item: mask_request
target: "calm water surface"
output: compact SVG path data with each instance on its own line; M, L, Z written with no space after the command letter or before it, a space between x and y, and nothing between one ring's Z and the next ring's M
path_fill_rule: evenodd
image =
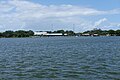
M120 37L46 37L44 38L0 38L0 80L120 80Z

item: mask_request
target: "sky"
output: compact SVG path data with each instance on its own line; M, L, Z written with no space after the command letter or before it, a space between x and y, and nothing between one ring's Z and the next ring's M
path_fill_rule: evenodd
M87 30L91 30L95 28L99 28L105 30L112 29L117 30L115 29L120 29L120 0L0 0L0 31L13 30L24 30L43 31L51 31L63 29L64 30L73 30L76 32L82 32Z

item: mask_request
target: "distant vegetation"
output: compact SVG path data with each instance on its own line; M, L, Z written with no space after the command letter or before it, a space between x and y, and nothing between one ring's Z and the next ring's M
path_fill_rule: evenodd
M58 31L55 31L51 32L53 31L48 31L48 33L58 33L67 34L69 36L74 36L75 34L75 32L71 30L65 30L67 31L61 30L56 30Z
M10 31L7 31L0 33L0 37L3 38L9 38L14 37L12 38L16 37L20 38L21 37L29 37L34 35L34 32L30 30L28 31L21 30L15 31L8 30Z
M82 32L83 33L75 33L74 31L70 31L58 30L50 33L60 33L67 34L69 36L82 36L82 34L87 34L92 35L97 34L99 36L108 36L106 35L113 36L120 36L120 30L106 30L96 29L95 27L95 29Z
M77 36L75 35L80 36L82 36L84 34L89 34L90 36L96 34L99 36L108 36L106 35L113 36L120 36L120 30L106 30L96 29L92 29L94 30L90 30L80 33L75 33L74 31L70 30L71 31L65 30L67 31L62 30L52 31L45 31L48 33L58 33L67 34L67 36ZM34 36L34 32L31 30L27 31L21 30L15 31L7 30L9 31L1 32L0 34L0 38L16 38L27 37Z
M86 31L80 34L91 34L89 35L98 34L100 36L107 36L105 35L114 36L120 36L120 30L104 30L98 29L94 29L92 30Z
M0 38L18 38L27 37L34 36L34 32L31 30L27 31L21 30L15 31L7 30L9 31L1 32L0 34ZM71 31L66 30L68 31L60 30L55 31L51 32L53 31L45 31L48 33L58 33L67 34L69 36L74 36L76 34L74 32L70 30Z

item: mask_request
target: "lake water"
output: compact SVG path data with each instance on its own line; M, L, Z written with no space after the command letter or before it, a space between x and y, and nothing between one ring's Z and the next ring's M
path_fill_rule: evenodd
M120 80L120 37L44 37L42 38L0 38L0 80Z

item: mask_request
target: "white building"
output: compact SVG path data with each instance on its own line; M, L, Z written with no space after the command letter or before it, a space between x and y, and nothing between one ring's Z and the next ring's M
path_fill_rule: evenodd
M83 36L90 36L90 34L88 33L84 34L81 35Z
M48 32L36 31L38 32L34 32L34 35L46 35L47 33Z
M36 31L35 33L34 31L34 35L39 36L67 36L67 34L64 34L64 35L61 33L49 33L40 31Z
M62 36L64 34L60 33L49 33L45 34L45 36Z

